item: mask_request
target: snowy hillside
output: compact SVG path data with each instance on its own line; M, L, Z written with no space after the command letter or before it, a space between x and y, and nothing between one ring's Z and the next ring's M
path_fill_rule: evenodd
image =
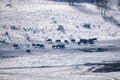
M94 4L85 2L79 3L75 3L72 7L66 2L58 0L4 0L0 0L0 80L120 80L120 22L120 14L115 5L111 3L111 7L107 12L106 16L102 16L99 8ZM53 42L47 42L48 39L52 39ZM81 44L80 39L85 39ZM95 40L91 44L91 39ZM68 43L63 42L65 39ZM87 40L87 43L83 42ZM62 42L59 42L60 39ZM54 41L58 40L58 42ZM83 1L85 0L80 0ZM74 41L75 38L75 43ZM72 41L69 40L74 40Z
M77 40L78 40L81 38L91 38L95 37L99 39L99 40L114 39L119 39L120 37L120 27L116 25L113 21L108 21L104 20L102 16L101 17L100 12L96 6L89 3L77 3L73 6L69 6L68 3L60 2L47 1L37 0L28 2L22 1L14 1L10 2L11 6L12 7L8 6L5 5L10 4L6 1L2 2L3 0L0 2L2 3L0 11L1 12L0 17L0 40L5 39L9 42L18 41L23 42L26 40L26 36L30 37L31 40L36 40L43 41L47 39L47 38L56 39L61 39L61 40L73 38ZM108 18L112 16L112 17L117 19L118 21L120 20L119 15L120 15L119 12L115 11L111 13L111 11L108 11ZM64 33L58 30L57 29L59 25L62 25L65 31ZM82 27L85 23L90 24L90 29ZM11 26L13 26L18 29L16 30L12 29ZM8 36L3 35L7 32L8 32ZM9 39L8 37L9 35Z

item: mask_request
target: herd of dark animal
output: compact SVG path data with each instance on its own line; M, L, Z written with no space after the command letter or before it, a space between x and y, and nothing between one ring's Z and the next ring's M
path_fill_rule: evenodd
M87 45L87 44L91 45L95 45L94 44L97 40L97 38L93 38L89 39L80 39L79 42L75 42L77 41L74 39L69 40L71 41L66 40L65 39L63 43L61 40L57 40L54 42L53 43L52 39L48 39L45 41L49 44L51 44L53 49L63 49L66 47L64 46L70 43L70 42L73 43L77 43L79 45L84 44L82 45ZM45 48L44 44L39 44L33 43L32 46L34 48L39 48L44 49ZM15 44L12 46L16 49L19 49L21 47L17 44Z
M94 44L97 40L97 38L93 38L89 39L80 39L78 42L74 39L69 40L71 41L66 40L65 39L63 43L61 40L57 40L54 42L53 43L52 39L48 39L45 41L49 44L51 44L53 49L62 49L66 48L65 45L70 44L70 42L75 44L76 43L79 45L83 45L81 44L85 45L89 44L87 45L94 45ZM45 49L45 48L44 44L38 44L34 43L31 45L34 49L35 48ZM13 47L16 49L20 49L20 46L18 44L14 44ZM29 53L31 53L31 51L32 50L28 49L24 52Z

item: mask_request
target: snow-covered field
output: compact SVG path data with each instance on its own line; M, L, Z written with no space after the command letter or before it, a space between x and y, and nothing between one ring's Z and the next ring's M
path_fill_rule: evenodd
M17 1L19 0L12 0L15 2L11 2L11 7L5 5L10 3L6 0L0 0L0 80L120 80L120 67L114 67L111 68L111 64L116 63L120 64L120 26L118 26L120 19L120 13L115 8L108 10L107 14L104 19L102 15L100 15L100 11L95 5L88 3L77 3L73 6L69 6L67 2L56 2L44 0L31 0L28 2L27 0L23 1L23 0ZM70 41L70 39L74 39L78 42L82 37L87 39L92 38L96 38L99 40L93 45L77 45L77 43L73 43L67 44L65 49L52 49L52 45L45 42L46 39L52 39L54 43L54 41L58 39L62 40L66 40ZM34 43L41 43L45 45L45 49L33 48L32 45ZM102 70L98 72L93 72L98 69L106 66L106 64L109 64L109 66L107 65L110 69L108 71ZM85 23L90 24L90 28L84 28L83 26ZM16 49L12 46L17 43L20 47L20 49ZM58 30L59 26L63 26L63 30ZM26 52L27 49L31 50L31 54ZM113 70L116 68L118 68L118 71Z
M36 0L30 3L20 2L12 4L14 6L10 8L5 6L5 3L2 4L4 5L0 5L1 9L0 12L0 35L2 40L6 39L7 42L25 42L27 36L28 38L29 36L30 40L38 41L36 40L42 41L46 40L48 38L55 40L58 39L64 40L65 39L76 38L74 39L78 40L81 38L93 38L95 37L101 40L112 39L119 39L120 37L120 28L115 23L111 21L107 21L102 18L104 17L100 15L100 10L98 10L96 6L91 4L85 3L77 3L73 6L69 6L68 3L61 2L43 1L39 1L39 3L35 2ZM119 11L113 10L114 11L108 10L107 17L111 17L111 16L117 20L120 21L120 19L119 15L120 15ZM58 30L57 30L59 25L62 25L65 31L66 32L62 32ZM91 25L91 29L87 29L82 26L86 23ZM7 39L5 35L4 35L7 31L10 39ZM11 29L11 26L15 26L16 30Z
M1 54L0 61L0 80L62 80L60 79L65 80L120 80L120 73L119 71L115 71L111 69L113 71L103 72L92 72L95 70L99 68L105 66L103 65L99 65L99 63L104 63L102 64L109 63L119 62L120 60L120 43L116 43L118 44L115 43L120 41L102 41L104 42L99 42L103 44L99 44L97 41L95 46L85 46L77 45L74 47L71 45L65 49L54 49L50 48L42 49L37 49L31 48L32 52L30 53L26 53L25 50L27 49L10 49L1 50L0 53ZM82 49L91 48L97 48L97 47L101 48L105 48L108 50L101 52L86 52L82 51ZM98 64L92 65L86 65L89 64L93 64L96 63Z

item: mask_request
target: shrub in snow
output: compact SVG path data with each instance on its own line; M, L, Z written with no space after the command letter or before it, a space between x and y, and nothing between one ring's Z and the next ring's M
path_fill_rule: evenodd
M43 30L42 28L41 31L44 35L45 31L44 28Z
M1 28L9 30L7 29L9 29L6 25L2 25L2 27Z
M28 36L26 37L27 41L30 41L30 37Z
M26 32L28 30L24 27L23 27L20 29Z
M58 30L62 32L65 33L65 31L62 25L58 25L57 31Z
M103 16L103 19L111 23L113 23L118 26L120 26L120 21L119 21L115 19L113 18L115 17L109 16Z
M10 4L6 4L6 7L11 7L9 8L14 7Z
M102 26L98 25L99 28Z
M120 0L117 1L118 10L120 11Z
M84 23L83 27L89 29L91 28L90 24L86 23Z
M79 28L79 26L76 26L76 28Z
M25 46L30 47L30 45L28 44Z
M54 20L53 23L57 23L58 22Z
M4 44L5 43L7 42L5 40L1 40L0 42Z
M12 25L9 27L13 30L18 30L21 29L17 27L13 25Z
M6 30L5 35L9 36L7 35L9 35L7 31Z

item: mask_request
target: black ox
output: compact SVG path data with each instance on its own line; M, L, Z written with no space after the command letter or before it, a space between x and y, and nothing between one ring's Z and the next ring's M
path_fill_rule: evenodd
M21 47L19 45L15 44L13 46L15 49L19 49Z
M35 48L40 48L44 49L45 48L43 44L33 44L31 45Z
M94 42L97 41L97 38L92 38L90 39L80 39L80 42L79 40L78 45L82 44L86 44L84 45L89 44L94 45Z
M55 45L52 45L52 48L58 49L62 49L65 48L65 45L63 44L59 44Z

